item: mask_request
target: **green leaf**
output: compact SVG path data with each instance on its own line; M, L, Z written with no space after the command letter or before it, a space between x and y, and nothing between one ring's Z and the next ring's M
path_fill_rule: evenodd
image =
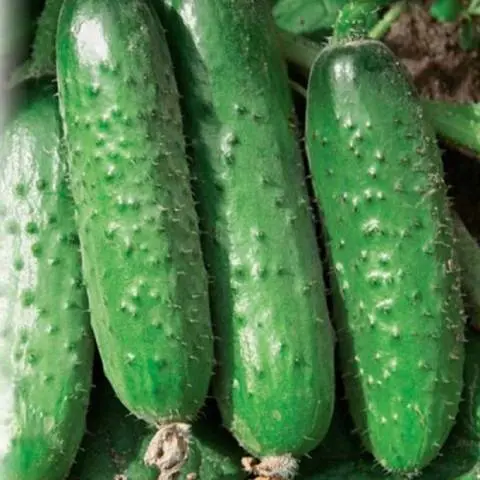
M480 15L480 0L472 0L467 10L467 14L472 16L479 15Z
M439 21L444 22L452 22L457 20L463 8L460 0L435 0L430 8L430 13L433 17Z
M338 13L343 6L348 3L348 0L277 0L273 9L273 14L277 24L281 28L286 31L298 34L312 33L321 30L329 30L332 28Z

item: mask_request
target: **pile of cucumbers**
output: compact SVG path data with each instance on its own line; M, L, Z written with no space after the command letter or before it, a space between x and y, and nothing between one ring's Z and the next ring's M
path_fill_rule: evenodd
M268 0L47 0L38 28L33 60L16 72L8 94L11 100L0 138L0 480L210 480L255 478L259 480L407 478L480 479L480 337L467 323L480 324L479 248L451 207L435 131L403 65L382 42L343 34L312 56L306 92L305 128L298 121L282 42Z

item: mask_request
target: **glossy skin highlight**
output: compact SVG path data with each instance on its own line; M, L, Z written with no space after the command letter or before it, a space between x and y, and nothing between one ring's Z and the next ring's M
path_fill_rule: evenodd
M0 166L0 352L0 479L5 480L63 480L69 471L85 429L85 418L90 389L94 345L89 323L87 299L81 274L81 263L74 221L74 208L67 180L65 159L60 144L61 133L57 102L52 88L37 85L35 94L30 93L7 126L2 137Z
M57 68L61 111L68 146L73 197L78 209L78 223L84 271L91 309L92 323L105 373L123 404L137 416L152 424L193 420L207 393L213 362L213 338L211 330L207 280L199 239L198 222L191 191L182 130L182 123L173 69L161 26L147 3L141 0L103 0L67 0L61 10L57 40Z
M268 2L244 0L165 1L161 10L171 50L176 62L177 80L182 97L186 134L192 146L191 168L202 228L205 257L211 280L211 304L216 328L218 368L214 388L224 422L247 451L256 456L291 454L302 455L315 447L325 435L332 417L334 393L333 368L333 334L327 313L321 264L310 212L286 69L280 56Z
M327 47L322 52L311 70L307 103L306 143L314 185L327 237L335 313L343 375L352 414L364 442L382 466L389 470L409 472L423 468L437 455L455 420L462 389L462 372L464 361L464 317L453 231L440 155L432 129L424 120L420 104L404 70L387 47L376 41L359 41Z

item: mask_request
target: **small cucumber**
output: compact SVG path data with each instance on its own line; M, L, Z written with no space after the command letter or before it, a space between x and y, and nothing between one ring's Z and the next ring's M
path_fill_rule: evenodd
M63 480L68 473L83 435L90 389L94 344L89 322L87 298L82 281L80 256L74 218L74 207L66 177L66 163L61 146L61 129L55 92L48 84L35 85L35 92L27 92L18 111L14 112L2 134L0 160L0 263L2 267L0 288L0 479L5 480Z
M211 304L219 340L217 346L219 369L214 381L214 390L226 426L251 455L269 458L255 470L266 476L290 476L297 464L292 456L301 456L315 447L326 434L332 416L334 401L333 348L334 338L327 310L321 264L311 216L286 69L278 49L268 2L260 0L174 0L163 2L163 22L168 25L169 43L176 64L177 80L182 97L186 133L192 145L192 169L202 228L205 258L211 278Z
M130 414L117 398L108 383L104 381L93 391L91 409L88 416L89 433L85 437L74 467L68 480L157 480L158 472L143 463L143 449L148 446L154 433L150 427ZM240 480L246 478L246 473L240 468L241 449L231 437L208 417L195 421L192 427L189 458L179 473L177 480Z
M451 213L448 203L440 154L430 125L424 120L421 106L405 71L386 45L372 39L328 45L319 55L310 73L307 101L306 124L306 144L316 196L318 200L328 245L335 321L337 326L341 366L352 416L366 446L386 470L401 472L414 472L424 467L437 455L455 420L461 395L464 358L464 316Z
M188 455L188 423L194 419L207 394L213 363L213 339L209 309L207 276L202 256L197 218L191 190L178 95L170 56L159 19L148 2L141 0L66 0L61 10L57 33L57 71L61 114L66 134L73 196L78 209L78 224L85 279L90 302L93 329L106 375L122 403L136 416L160 428L146 453L145 462L156 464L165 475L174 474Z

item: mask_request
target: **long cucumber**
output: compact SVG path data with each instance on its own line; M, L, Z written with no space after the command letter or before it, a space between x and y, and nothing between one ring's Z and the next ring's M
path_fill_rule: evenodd
M366 446L386 470L409 473L421 470L438 454L455 420L461 395L464 358L464 315L452 217L443 178L443 169L433 130L424 117L421 105L404 69L386 46L374 40L360 40L330 45L318 55L309 77L306 120L306 143L314 185L327 238L333 288L333 297L342 368L351 411Z
M290 477L296 470L296 458L313 449L325 436L332 416L334 400L333 352L334 338L327 311L321 265L311 216L286 69L279 51L267 0L172 0L158 3L175 63L185 122L185 129L192 148L192 171L203 235L205 258L211 279L211 304L217 335L218 372L215 377L214 390L226 426L249 453L264 460L248 464L259 476Z
M89 323L87 296L84 289L74 216L74 206L67 179L66 159L61 139L61 129L55 90L47 83L22 86L23 94L2 133L0 160L0 441L0 479L5 480L63 480L71 467L85 429L85 420L90 391L93 354L93 337Z
M189 424L196 416L206 397L213 365L213 340L208 299L208 286L199 237L198 222L191 190L177 89L163 29L149 2L142 0L66 0L60 13L57 35L57 71L61 112L69 151L69 164L73 195L78 211L78 224L84 271L91 310L93 328L105 372L119 399L134 415L159 428L146 453L145 462L159 466L162 478L170 478L181 468L188 455Z

